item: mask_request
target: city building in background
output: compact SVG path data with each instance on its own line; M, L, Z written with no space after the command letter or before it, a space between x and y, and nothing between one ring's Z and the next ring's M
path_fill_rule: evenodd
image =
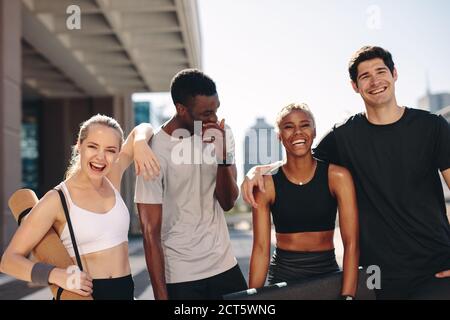
M246 133L244 140L244 174L246 174L253 166L272 163L281 160L283 157L283 152L282 145L278 138L277 133L272 125L268 124L264 118L256 118L256 124L249 128Z
M429 86L427 86L427 91L426 95L418 100L418 106L423 109L427 110L433 113L440 114L450 123L450 93L442 93L434 94L430 92ZM446 197L447 202L450 202L450 191L442 177L441 178L442 182L444 191L445 199Z
M431 93L429 89L427 89L427 91L426 95L420 98L418 102L418 104L419 108L423 109L428 110L433 113L437 112L445 107L450 105L450 93Z
M60 182L63 178L81 122L98 113L116 117L127 135L136 123L131 95L136 92L168 92L172 76L183 68L201 68L201 41L197 2L192 0L129 1L116 0L106 1L84 0L0 0L0 198L0 255L17 227L6 202L15 190L25 187L33 189L40 197ZM134 179L132 169L123 177L122 195L128 207L133 208ZM79 8L79 27L69 22L77 20L76 11L67 10L74 5ZM132 211L132 230L136 228L136 216ZM143 111L138 107L139 117L145 116ZM149 115L151 121L152 111L149 105Z

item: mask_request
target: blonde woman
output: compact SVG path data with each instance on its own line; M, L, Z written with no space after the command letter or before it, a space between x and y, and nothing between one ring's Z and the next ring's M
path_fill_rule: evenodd
M21 280L45 284L54 284L62 288L84 296L92 295L94 299L133 299L134 287L128 256L128 234L130 219L129 212L120 194L121 180L124 172L134 159L137 173L141 173L147 178L159 174L159 164L147 143L154 132L149 124L142 124L134 128L123 144L123 130L115 119L102 115L97 115L84 122L81 126L71 162L66 174L66 179L58 186L64 193L76 241L76 248L73 246L65 213L57 190L50 190L32 210L17 230L2 258L0 267L1 271ZM69 270L60 269L50 265L30 261L27 257L52 226L56 231L76 265L76 249L78 249L83 271L80 275L80 285L75 288L70 286L69 280L72 274Z

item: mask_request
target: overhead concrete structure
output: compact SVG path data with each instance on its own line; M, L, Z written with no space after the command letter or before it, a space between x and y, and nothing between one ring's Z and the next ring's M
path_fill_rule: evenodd
M168 90L170 80L176 72L184 68L201 66L200 56L201 46L196 1L188 0L48 0L23 0L22 13L23 38L34 50L53 62L55 67L72 80L77 89L61 84L52 77L33 55L25 55L24 81L33 83L35 89L47 96L79 96L80 93L91 96L99 96L148 91L159 92ZM67 23L72 15L66 11L72 5L77 5L80 9L80 29L70 30ZM40 82L34 81L36 77L40 78Z
M169 90L170 80L180 70L186 68L201 68L201 40L197 4L195 0L0 0L0 255L4 249L15 229L15 224L7 207L7 200L12 193L32 180L36 192L41 196L63 179L64 174L80 123L96 113L101 113L115 117L128 135L135 123L131 95L136 92L165 92ZM134 179L131 169L122 180L122 195L132 213L134 208L133 199ZM70 26L79 17L79 29Z

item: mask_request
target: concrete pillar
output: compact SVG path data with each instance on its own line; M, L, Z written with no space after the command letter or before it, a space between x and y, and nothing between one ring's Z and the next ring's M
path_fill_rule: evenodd
M125 203L129 209L131 216L130 234L136 234L140 233L140 226L138 218L136 214L137 212L134 202L135 178L135 174L134 165L131 165L125 173L122 179L121 193ZM120 96L114 96L114 117L121 125L124 131L125 138L129 134L134 127L134 111L131 94Z
M2 254L16 228L16 224L7 206L7 202L12 193L21 187L21 153L20 146L21 124L21 9L21 1L11 0L0 0L0 252Z

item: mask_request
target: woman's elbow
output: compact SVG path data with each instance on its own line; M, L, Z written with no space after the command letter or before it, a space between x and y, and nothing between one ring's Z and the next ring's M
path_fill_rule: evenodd
M351 239L353 240L349 240L343 241L344 252L350 252L354 253L359 254L359 241L356 239Z
M7 266L10 260L10 256L6 251L2 256L0 262L0 273L5 273L5 274L9 273L6 271L8 270Z
M3 254L0 261L0 273L5 273L4 265L5 257Z
M262 242L260 243L254 243L252 251L252 255L253 257L265 260L269 260L270 258L270 247L268 247L266 243Z

